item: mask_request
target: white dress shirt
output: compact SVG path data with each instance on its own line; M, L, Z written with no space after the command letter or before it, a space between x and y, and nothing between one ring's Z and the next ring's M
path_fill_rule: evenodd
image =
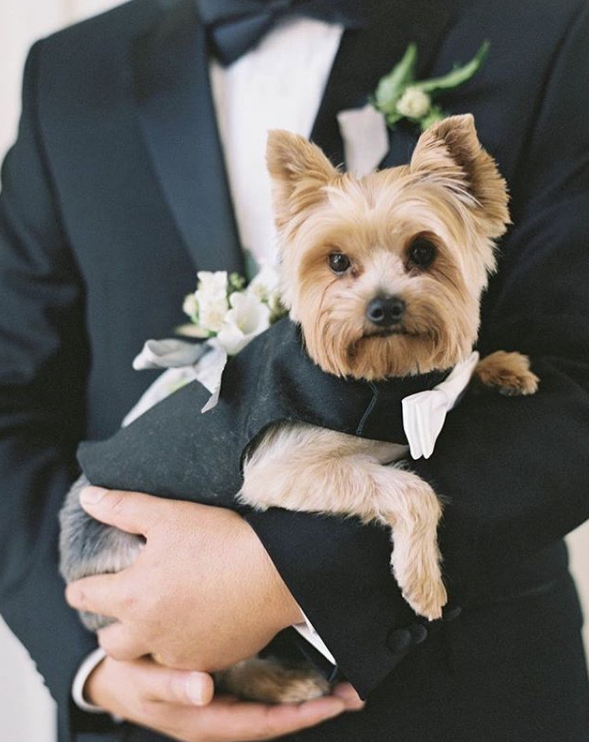
M281 128L309 137L318 111L343 31L341 26L304 18L283 21L268 33L257 46L225 69L214 59L210 65L210 76L218 125L241 244L260 263L275 263L277 255L277 242L272 211L270 182L265 165L266 136L270 129ZM101 709L85 702L83 692L86 681L92 671L105 656L101 649L87 657L76 675L72 690L73 699L79 707L88 712L100 713ZM325 644L308 622L294 627L334 665L335 660Z
M276 235L272 211L270 182L265 163L267 132L272 129L285 129L309 137L316 117L342 34L342 27L311 19L296 19L283 22L264 37L259 45L226 69L216 61L211 61L210 72L216 113L238 228L242 244L259 262L273 262L276 257Z

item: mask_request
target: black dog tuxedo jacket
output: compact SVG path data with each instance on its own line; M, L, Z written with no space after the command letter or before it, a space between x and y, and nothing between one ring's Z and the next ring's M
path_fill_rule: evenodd
M256 338L236 356L230 359L224 371L218 404L206 413L201 412L211 393L197 381L191 382L156 405L107 441L83 443L78 450L78 459L84 473L93 485L114 489L146 492L154 495L240 509L234 497L242 485L242 463L247 450L271 426L284 422L302 422L369 439L408 444L403 427L402 400L408 396L434 387L446 378L449 372L436 372L375 383L337 377L321 370L306 353L300 329L286 317Z

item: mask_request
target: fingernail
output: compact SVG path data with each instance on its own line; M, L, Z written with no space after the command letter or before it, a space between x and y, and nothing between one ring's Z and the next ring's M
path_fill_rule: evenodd
M196 705L202 705L206 703L206 691L204 677L198 673L191 673L186 680L185 687L186 695L191 702Z
M92 486L90 486L83 489L80 494L80 501L83 505L85 504L90 505L97 504L102 499L104 495L107 491L106 489Z

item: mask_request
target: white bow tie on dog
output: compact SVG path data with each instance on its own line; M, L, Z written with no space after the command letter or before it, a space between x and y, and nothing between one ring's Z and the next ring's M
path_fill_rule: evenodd
M432 455L437 439L443 427L448 412L456 405L469 383L479 359L479 354L474 352L457 365L445 380L432 389L411 395L402 400L403 416L403 427L409 443L410 454L413 459L428 458Z

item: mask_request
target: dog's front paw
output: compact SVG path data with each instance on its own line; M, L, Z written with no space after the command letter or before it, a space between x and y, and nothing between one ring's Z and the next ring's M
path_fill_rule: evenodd
M243 699L275 704L286 703L300 703L326 695L330 688L329 683L311 667L285 667L273 659L250 658L237 664L218 674L218 679L223 689Z
M441 618L443 608L447 602L447 593L443 581L439 561L439 555L436 548L423 548L419 554L416 550L410 556L394 549L391 558L392 571L402 592L403 597L415 612L431 621Z
M530 370L530 361L528 357L516 352L497 351L482 359L478 364L475 370L475 375L483 386L498 390L502 395L513 396L530 395L537 392L540 379Z
M310 670L306 672L300 671L296 674L295 671L286 672L288 676L285 683L282 687L276 687L275 692L271 694L272 702L279 704L284 703L300 703L327 695L329 691L329 685L326 680L314 672Z
M402 591L403 597L415 612L417 614L426 618L430 621L441 619L444 606L447 604L447 593L441 578L435 579L420 580L413 583L406 584Z

